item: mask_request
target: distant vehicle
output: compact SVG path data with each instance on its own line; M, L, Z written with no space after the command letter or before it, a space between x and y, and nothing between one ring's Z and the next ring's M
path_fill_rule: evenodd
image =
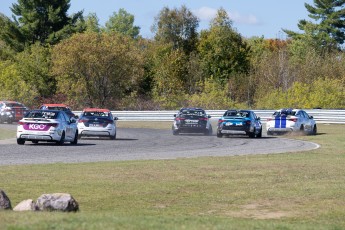
M210 120L211 116L207 115L205 111L203 109L199 108L181 108L178 113L173 116L175 117L173 122L172 129L173 135L177 135L181 133L202 133L205 135L212 135L213 132L212 127Z
M41 105L40 109L45 110L61 110L65 112L70 118L73 118L78 119L78 116L77 116L73 113L68 105L64 104L45 104Z
M306 134L310 134L314 135L317 134L317 126L315 120L308 113L301 109L295 109L289 108L291 109L281 109L274 112L271 117L267 119L266 129L267 129L267 135L280 134L295 132L298 132Z
M21 119L29 110L25 105L16 101L0 101L0 123L4 123L5 122L10 123L15 122Z
M24 145L26 141L31 141L36 144L40 141L49 142L54 142L59 145L63 145L65 141L66 142L70 142L72 144L77 144L78 140L78 133L76 121L75 119L71 119L64 111L54 110L32 110L25 115L23 119L18 122L17 131L17 144Z
M94 136L103 137L108 137L112 140L116 140L116 121L119 118L113 116L110 110L106 109L98 108L85 108L82 112L79 118L78 123L79 138L84 137L96 137Z
M249 110L227 110L223 115L218 121L217 132L217 137L223 137L223 135L247 135L252 138L257 137L262 137L262 125L260 119L253 111Z

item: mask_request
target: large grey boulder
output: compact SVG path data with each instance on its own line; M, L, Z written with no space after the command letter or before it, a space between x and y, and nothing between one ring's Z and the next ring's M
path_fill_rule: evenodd
M54 193L52 194L44 194L39 197L36 202L36 208L41 211L51 211L74 212L79 211L79 206L77 202L70 194L64 193Z
M0 210L5 209L12 209L11 203L10 200L6 194L1 188L0 190Z
M13 208L13 211L34 211L38 209L36 207L35 204L32 199L27 199L22 201Z

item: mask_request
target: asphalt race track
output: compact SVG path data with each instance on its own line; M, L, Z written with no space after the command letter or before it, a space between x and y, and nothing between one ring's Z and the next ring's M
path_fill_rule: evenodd
M69 143L59 146L53 143L49 143L41 142L37 144L26 142L24 146L17 145L15 138L6 140L0 140L0 165L36 164L59 163L95 162L104 161L119 161L136 160L189 158L207 156L230 156L256 154L267 154L291 152L306 151L320 147L314 143L280 137L268 137L265 135L261 138L254 139L240 136L217 138L214 134L213 136L193 135L185 135L173 136L171 130L143 129L117 129L117 140L93 138L84 138L78 141L78 145L72 145ZM16 125L1 124L0 128L8 128L15 129Z

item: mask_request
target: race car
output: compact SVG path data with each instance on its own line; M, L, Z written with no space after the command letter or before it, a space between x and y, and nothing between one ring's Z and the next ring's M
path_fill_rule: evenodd
M203 109L199 108L181 108L176 115L175 113L174 116L174 121L172 127L172 131L173 135L177 135L181 133L201 133L205 135L212 135L213 131L212 130L212 126L210 122L210 120L211 116L207 115L205 111Z
M267 128L267 135L282 134L296 132L304 134L310 134L314 135L317 134L317 125L312 115L311 117L308 113L301 109L294 109L291 108L287 109L281 109L274 112L271 117L267 119L266 130Z
M17 144L24 145L26 141L30 141L36 145L39 141L50 142L54 142L59 145L61 145L65 142L69 142L72 144L77 144L78 140L78 133L77 129L76 120L69 118L67 114L63 111L55 110L32 110L25 115L23 119L18 122L17 131Z
M0 101L0 123L4 123L5 122L10 123L18 121L23 118L23 116L30 110L24 105L16 101Z
M253 111L249 110L227 110L223 115L218 121L217 132L217 137L221 138L224 135L247 135L252 138L257 137L262 137L262 125L260 119Z
M82 112L78 122L79 138L84 137L108 137L112 140L116 140L116 121L119 118L113 116L110 110L106 109L98 108L85 108Z

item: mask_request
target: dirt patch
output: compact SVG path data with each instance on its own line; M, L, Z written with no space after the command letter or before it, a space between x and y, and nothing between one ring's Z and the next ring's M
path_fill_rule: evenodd
M260 219L279 219L285 217L290 217L293 215L290 213L278 210L274 210L270 209L267 205L257 204L248 204L239 207L240 211L233 211L227 212L227 215L229 215L233 217L247 218Z

